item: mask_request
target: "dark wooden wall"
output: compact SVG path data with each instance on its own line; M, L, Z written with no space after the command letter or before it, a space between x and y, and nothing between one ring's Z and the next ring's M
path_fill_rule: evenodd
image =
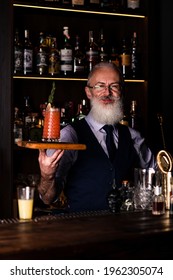
M12 126L11 111L12 98L11 94L12 90L11 69L12 69L11 65L12 57L11 51L12 39L12 1L1 0L0 17L0 217L5 216L11 215L11 211L12 209L11 205L12 203L11 199L12 177L12 158L11 143L12 139L11 126Z

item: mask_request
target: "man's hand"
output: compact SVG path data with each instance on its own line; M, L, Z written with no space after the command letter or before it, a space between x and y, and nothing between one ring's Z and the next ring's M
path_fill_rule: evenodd
M46 150L41 150L40 148L39 153L39 155L38 159L40 167L41 175L43 178L48 179L48 180L53 178L59 163L59 161L61 158L64 152L63 150L55 150L55 151L52 156L47 156L46 154Z
M41 175L40 182L38 186L38 190L44 203L47 204L51 204L55 199L57 195L57 186L55 186L55 173L59 163L59 161L61 158L64 152L63 150L54 150L56 151L52 154L54 155L48 156L46 154L46 150L39 150L39 155L38 159L40 167Z

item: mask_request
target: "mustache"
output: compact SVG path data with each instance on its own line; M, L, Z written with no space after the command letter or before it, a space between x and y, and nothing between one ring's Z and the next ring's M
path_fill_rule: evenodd
M109 100L114 101L119 100L119 97L115 97L111 95L106 95L108 96L104 96L98 97L98 100Z

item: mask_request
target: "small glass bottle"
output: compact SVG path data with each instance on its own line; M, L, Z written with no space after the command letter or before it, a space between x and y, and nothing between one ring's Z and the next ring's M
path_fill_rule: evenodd
M161 186L157 186L154 188L154 192L152 204L152 214L155 215L161 215L165 213L165 201L164 196L162 192L162 188Z
M112 213L115 213L120 211L122 204L122 200L120 194L120 192L116 185L115 179L114 178L111 191L108 194L108 198L107 196L108 204L109 208Z

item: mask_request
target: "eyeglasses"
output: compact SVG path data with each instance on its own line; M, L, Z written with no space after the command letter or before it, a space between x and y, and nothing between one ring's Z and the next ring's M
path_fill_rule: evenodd
M86 87L93 89L98 93L100 93L105 92L108 88L109 92L114 93L118 93L120 94L122 87L120 83L116 82L117 83L112 83L107 86L104 84L97 84L93 86L89 86L89 85Z

